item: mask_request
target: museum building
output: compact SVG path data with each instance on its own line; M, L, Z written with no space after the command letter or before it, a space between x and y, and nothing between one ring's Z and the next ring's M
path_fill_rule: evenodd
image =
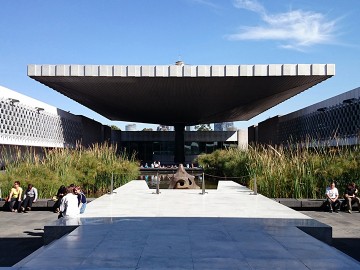
M332 146L335 145L350 145L359 144L360 130L360 87L312 105L297 111L281 116L276 116L259 123L258 125L249 127L248 132L249 143L254 143L278 145L281 144L285 145L289 143L305 143L315 145L319 144Z

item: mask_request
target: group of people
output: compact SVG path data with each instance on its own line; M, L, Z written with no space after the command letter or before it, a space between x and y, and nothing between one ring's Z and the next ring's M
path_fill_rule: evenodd
M142 164L141 163L141 168L162 168L173 169L173 168L177 169L179 167L176 165L170 165L164 166L166 165L161 165L160 161L155 161L149 165L148 165L147 161L144 165ZM187 168L196 168L197 166L196 164L190 163L192 164L187 163L186 165L183 165Z
M67 187L63 185L59 188L56 197L56 201L54 205L54 212L59 213L59 217L74 216L84 213L87 205L86 198L80 187L72 184ZM38 191L32 184L28 184L27 188L24 193L19 181L15 181L13 187L10 191L9 197L7 199L8 204L11 212L26 213L31 210L32 204L35 203L38 197ZM330 212L339 212L341 204L339 198L339 192L333 181L326 189L326 202ZM357 202L359 213L360 211L360 200L357 196L358 190L354 182L348 184L345 190L344 196L347 212L352 214L352 205Z
M27 213L27 211L30 211L33 203L37 201L38 195L37 189L31 184L30 183L24 193L19 181L15 181L13 187L10 191L9 197L7 199L8 204L11 212L16 212L20 213L22 212Z
M150 164L150 168L162 168L160 161L154 161L154 162ZM148 163L145 163L144 168L149 168L149 167Z
M76 216L85 212L87 202L85 194L81 190L80 186L76 186L72 184L66 188L63 184L59 189L56 196L56 201L54 205L54 212L59 213L59 218L65 216ZM6 199L10 211L13 212L22 213L20 212L26 213L31 210L32 204L36 202L38 197L38 192L36 188L30 183L27 188L24 192L19 181L15 181L13 186L10 191L8 198Z
M327 205L329 209L329 212L333 212L333 211L337 213L340 210L341 204L339 200L339 193L337 188L336 187L334 182L332 182L328 188L327 186L326 193L326 199ZM348 213L352 213L352 204L357 203L359 212L360 212L360 201L358 197L357 196L358 191L356 186L354 182L350 182L347 186L344 193L344 197L345 201L344 202L346 206L346 210Z
M85 194L81 190L80 186L76 186L72 184L67 187L63 185L59 188L56 196L56 200L54 206L54 212L59 214L59 218L68 216L73 217L78 215L84 213L87 205L86 198Z

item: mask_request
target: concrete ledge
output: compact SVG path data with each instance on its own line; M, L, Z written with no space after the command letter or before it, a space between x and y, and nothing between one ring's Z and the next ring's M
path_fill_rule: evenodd
M54 203L56 203L52 200L46 199L41 199L37 200L34 204L33 202L32 208L34 209L39 208L48 208L53 207ZM5 201L3 200L1 200L0 203L0 207L3 207L5 205Z
M276 198L275 201L279 202L279 203L291 208L300 208L302 207L302 203L301 200L294 199L282 198Z
M43 234L44 245L48 245L49 244L55 240L59 239L63 236L71 232L76 229L79 225L68 226L48 225L49 226L44 226L44 236Z
M231 224L236 224L240 227L244 226L247 227L256 224L260 226L274 226L279 228L284 227L294 226L315 238L328 244L332 244L332 227L326 224L320 222L314 219L288 219L266 218L264 219L260 218L248 218L244 219L234 218L225 218L223 222L228 225ZM60 238L81 226L88 225L86 226L117 224L133 220L135 226L136 225L138 218L128 217L123 218L121 217L107 217L87 218L80 217L76 218L62 218L55 221L48 225L44 225L44 244L47 245L53 241ZM146 225L148 222L157 224L157 223L161 224L164 222L168 225L174 222L191 222L192 225L197 219L200 220L202 225L207 224L212 224L220 221L218 218L203 218L198 217L194 218L183 217L179 218L169 217L141 217L142 223L143 221Z
M324 225L322 226L298 226L298 228L302 230L304 232L314 237L319 240L324 242L330 245L332 244L332 227L322 223L320 223Z
M302 199L282 198L275 198L274 200L279 203L293 209L298 210L325 210L325 199ZM33 204L32 209L35 210L49 210L53 207L55 203L53 200L47 199L40 199L35 203ZM87 203L89 203L94 200L96 199L94 198L87 198ZM0 202L0 208L4 206L5 202L6 201L2 200ZM339 199L342 205L344 203L344 199ZM358 209L356 203L353 208L357 210Z
M324 208L326 204L325 205L325 200L321 200L309 199L307 200L301 200L301 208L305 209L314 208L319 209Z
M51 210L53 207L55 203L53 200L47 199L38 199L34 204L33 202L32 209L35 210ZM2 200L0 202L0 208L4 207L6 201ZM94 200L96 199L94 198L87 198L87 203L89 203Z
M298 210L321 210L324 206L325 199L303 199L283 198L275 198L274 200L279 203L293 209Z
M274 200L279 203L295 210L326 210L326 208L325 199L297 199L279 198L275 198ZM338 199L341 203L341 210L345 210L343 208L345 201L344 199ZM353 209L357 210L358 206L354 203L353 208Z
M274 200L290 208L297 210L325 210L325 199L300 199L282 198L277 198Z

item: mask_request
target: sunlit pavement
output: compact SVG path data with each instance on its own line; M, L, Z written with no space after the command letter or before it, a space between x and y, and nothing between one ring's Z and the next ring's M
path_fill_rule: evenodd
M90 269L253 269L359 269L360 265L357 261L314 237L308 235L305 231L325 241L331 241L331 228L301 213L295 211L261 195L253 195L251 190L230 181L220 181L218 190L210 190L204 195L199 194L202 190L161 190L161 194L154 194L154 190L149 190L145 181L133 181L116 190L113 195L105 195L89 204L85 214L79 218L69 219L60 219L48 227L78 226L75 230L37 251L16 265L15 268L30 269L76 269L80 267ZM60 255L64 259L57 263Z

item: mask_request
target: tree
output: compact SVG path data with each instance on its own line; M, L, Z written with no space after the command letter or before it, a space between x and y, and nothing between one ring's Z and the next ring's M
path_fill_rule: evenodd
M200 125L196 125L195 128L197 131L212 131L212 129L210 125L211 124L198 124Z
M120 128L115 125L112 125L110 126L112 130L122 130Z

